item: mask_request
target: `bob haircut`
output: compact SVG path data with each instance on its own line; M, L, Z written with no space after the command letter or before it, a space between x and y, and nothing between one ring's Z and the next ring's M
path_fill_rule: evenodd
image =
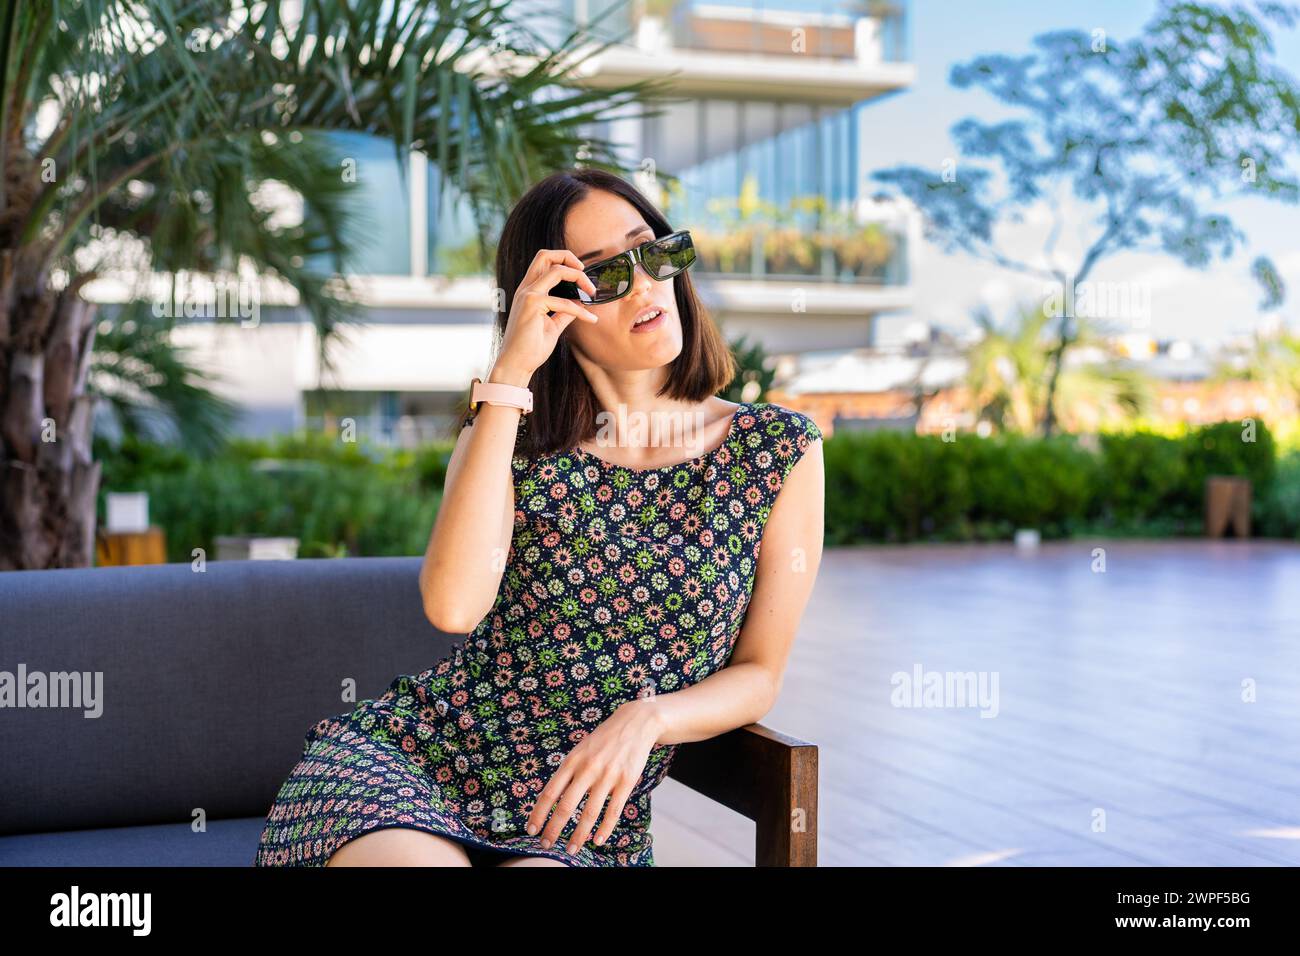
M496 256L496 285L504 293L494 322L494 353L499 352L515 294L539 249L565 249L564 231L568 210L594 190L603 190L626 199L640 214L658 238L676 231L640 190L619 176L597 168L572 168L552 173L532 186L513 208L502 229ZM563 332L550 356L533 374L528 384L534 395L532 412L522 417L515 453L530 458L572 449L595 435L598 409L596 397ZM674 277L675 301L683 332L682 352L670 363L667 380L658 394L689 402L702 402L731 384L738 368L726 341L696 294L688 269Z

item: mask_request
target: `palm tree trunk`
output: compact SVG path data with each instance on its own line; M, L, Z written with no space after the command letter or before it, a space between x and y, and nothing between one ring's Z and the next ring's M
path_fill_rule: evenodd
M91 459L95 397L85 391L94 339L95 306L81 298L80 289L93 275L80 276L64 290L52 291L43 282L36 287L20 287L14 278L23 271L13 268L14 250L5 250L0 261L0 393L0 570L26 570L91 566L101 465Z

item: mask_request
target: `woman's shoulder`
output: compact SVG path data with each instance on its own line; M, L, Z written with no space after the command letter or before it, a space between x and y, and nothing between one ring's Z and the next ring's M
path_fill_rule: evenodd
M822 438L822 432L812 416L775 402L753 402L741 411L742 425L772 442L792 441L804 443L800 450L806 450L807 444Z
M823 437L821 430L811 415L774 402L754 402L744 409L739 417L743 435L739 444L744 458L764 495L768 507L774 501L795 465L815 442Z

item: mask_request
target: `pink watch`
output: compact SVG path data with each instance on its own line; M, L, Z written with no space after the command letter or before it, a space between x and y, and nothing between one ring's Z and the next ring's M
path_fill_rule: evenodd
M524 414L532 412L533 402L531 389L499 383L488 383L475 376L472 380L469 408L471 415L476 414L478 403L483 402L499 405L506 405L521 408Z

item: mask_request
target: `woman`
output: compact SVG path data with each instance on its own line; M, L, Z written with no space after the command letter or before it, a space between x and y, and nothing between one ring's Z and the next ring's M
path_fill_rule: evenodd
M500 343L484 396L458 436L420 578L426 614L439 630L470 635L427 671L396 677L384 695L315 725L267 817L257 865L473 865L653 866L649 794L665 775L677 747L761 720L776 700L788 654L819 565L823 526L822 434L811 419L775 403L729 403L715 396L736 374L729 350L691 288L692 247L630 183L604 171L574 168L534 185L511 212L500 239L495 271L505 299L495 321ZM645 419L680 423L667 442Z

